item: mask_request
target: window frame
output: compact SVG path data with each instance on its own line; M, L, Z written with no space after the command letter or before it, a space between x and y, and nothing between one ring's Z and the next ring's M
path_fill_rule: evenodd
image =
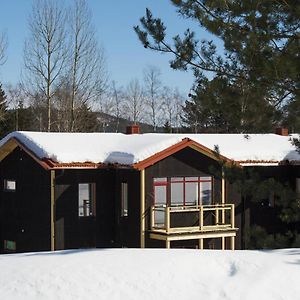
M210 199L210 206L213 202L213 191L214 181L213 176L174 176L170 177L153 177L153 205L156 205L156 198L155 187L160 186L166 186L166 205L172 206L172 183L177 184L182 183L183 187L182 188L182 203L173 206L191 206L195 205L198 206L202 205L203 200L201 197L201 183L208 182L210 183L211 192ZM197 200L195 204L187 204L186 197L187 183L197 183ZM160 178L165 179L165 178L168 180L159 181ZM193 178L195 179L188 179Z
M79 218L96 217L96 183L92 182L81 182L79 183L78 184L78 216ZM88 191L89 199L82 199L83 203L81 207L80 202L80 185L88 185ZM88 208L89 212L89 214L85 214L84 212L85 210L84 201L90 201ZM80 210L83 209L83 214L80 214Z
M12 179L4 179L3 184L3 190L6 192L16 192L17 187L17 183L16 180ZM8 184L9 182L14 183L14 188L7 188L9 187Z
M128 211L129 213L128 206L128 182L124 181L122 181L121 184L121 198L120 215L123 219L124 218L128 217Z

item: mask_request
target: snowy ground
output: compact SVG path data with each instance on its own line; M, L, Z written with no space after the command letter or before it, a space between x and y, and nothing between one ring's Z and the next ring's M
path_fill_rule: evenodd
M95 250L69 251L4 255L0 255L0 299L106 299L137 299L141 300L152 299L198 299L263 300L275 299L288 300L300 299L300 249L290 249L271 251L224 251L176 250L148 249L144 250L132 249L99 249Z

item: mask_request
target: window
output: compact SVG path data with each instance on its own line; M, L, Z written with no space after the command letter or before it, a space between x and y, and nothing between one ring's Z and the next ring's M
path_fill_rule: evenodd
M16 181L14 180L4 180L4 190L7 191L16 191Z
M4 250L9 251L16 251L16 242L14 241L8 240L4 240Z
M96 187L95 183L80 183L78 186L78 215L81 217L95 216L96 214Z
M154 190L154 200L155 204L167 204L169 200L170 206L199 205L210 205L212 202L212 177L172 177L170 178L154 178L153 182Z
M121 185L121 217L127 217L128 215L128 183L126 182L122 182Z

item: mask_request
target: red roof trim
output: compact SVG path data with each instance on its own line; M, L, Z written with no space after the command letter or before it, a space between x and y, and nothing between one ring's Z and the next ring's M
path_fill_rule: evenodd
M184 139L176 144L169 147L133 165L133 167L139 170L145 169L146 168L167 157L187 147L191 147L215 160L223 160L229 163L233 164L237 164L236 162L223 156L220 154L218 154L210 149L188 138L184 138Z

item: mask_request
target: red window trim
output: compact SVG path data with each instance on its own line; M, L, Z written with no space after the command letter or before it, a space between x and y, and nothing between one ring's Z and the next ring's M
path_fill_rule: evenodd
M171 184L174 183L183 183L183 204L185 207L186 203L186 183L198 183L198 197L197 201L199 206L200 204L200 199L201 185L200 183L205 182L210 182L211 184L211 190L213 190L213 177L211 176L180 176L176 177L164 177L162 178L167 178L167 181L154 181L155 178L153 178L153 204L154 206L156 202L155 199L155 187L158 186L166 186L166 204L169 205L171 204ZM199 179L197 180L187 180L185 179L190 177L196 177ZM200 179L204 177L210 177L210 179ZM176 178L183 178L183 180L176 180Z

